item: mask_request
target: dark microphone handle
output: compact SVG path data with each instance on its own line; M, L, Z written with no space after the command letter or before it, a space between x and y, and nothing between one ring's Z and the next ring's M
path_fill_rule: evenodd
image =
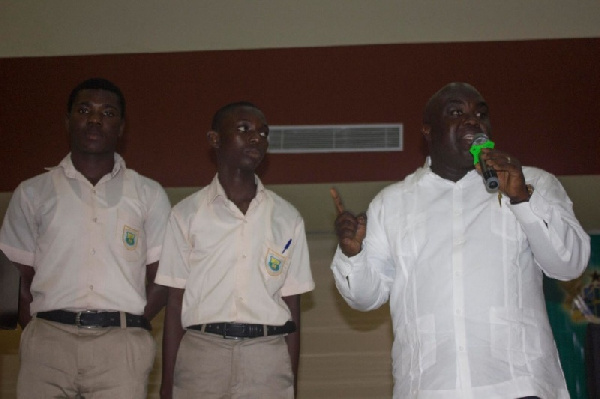
M499 186L499 182L496 171L494 169L490 169L485 163L484 161L480 161L481 170L485 185L488 192L494 192L498 190Z

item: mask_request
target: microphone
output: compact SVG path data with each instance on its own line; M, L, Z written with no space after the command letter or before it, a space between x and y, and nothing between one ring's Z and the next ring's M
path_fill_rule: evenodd
M489 140L488 136L484 133L477 133L474 137L471 147L471 153L473 153L476 162L475 163L479 162L481 169L485 187L488 192L496 192L499 187L499 182L496 171L488 167L485 162L479 161L479 153L482 148L494 148L494 143Z

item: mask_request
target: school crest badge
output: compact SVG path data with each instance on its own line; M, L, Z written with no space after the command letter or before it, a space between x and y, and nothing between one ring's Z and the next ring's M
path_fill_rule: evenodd
M283 267L283 258L271 250L267 253L266 262L266 267L269 274L275 276L281 274Z
M137 230L126 225L123 228L123 243L126 249L130 250L134 250L137 247L138 243L139 234Z

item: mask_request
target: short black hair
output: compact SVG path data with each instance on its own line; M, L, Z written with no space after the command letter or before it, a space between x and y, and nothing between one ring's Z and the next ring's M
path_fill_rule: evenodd
M468 83L462 82L452 82L447 84L431 96L427 102L424 109L423 118L423 124L431 124L431 117L435 107L439 106L439 100L448 94L456 90L466 89L471 90L476 93L481 97L482 97L479 91L472 85Z
M211 125L211 130L214 131L219 132L222 127L223 121L228 114L234 110L238 108L248 107L253 108L262 113L263 113L261 109L253 103L246 101L239 101L237 102L230 103L222 107L216 111L213 117Z
M67 109L67 113L70 114L71 113L73 104L76 98L80 91L85 90L105 90L113 93L118 96L118 101L120 106L121 116L122 120L125 116L125 108L126 108L124 96L122 92L115 84L108 80L103 78L90 78L80 83L72 90L68 100Z

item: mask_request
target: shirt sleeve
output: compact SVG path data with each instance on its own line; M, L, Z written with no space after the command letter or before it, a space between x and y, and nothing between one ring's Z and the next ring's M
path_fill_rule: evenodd
M12 196L4 218L2 227L0 231L0 248L11 261L26 265L33 266L35 255L37 232L33 207L27 197L22 183L15 191Z
M150 204L147 216L144 225L147 243L147 263L150 264L159 260L160 258L167 222L171 208L169 200L163 188L157 184L152 203Z
M578 277L585 269L588 263L590 255L590 239L576 218L572 208L572 203L564 189L556 177L548 173L540 171L540 175L532 181L526 181L532 183L535 189L529 201L511 206L512 211L524 230L536 262L546 275L552 278L565 281Z
M175 288L185 288L190 270L188 261L191 250L191 246L187 237L187 229L185 224L178 215L174 208L169 217L165 234L161 256L157 273L155 280L157 284L168 286Z
M281 290L281 296L289 296L299 294L313 290L315 286L312 276L310 265L309 254L304 224L303 219L298 215L296 223L293 240L295 244L290 256L290 268L287 274L285 283Z
M381 194L372 201L367 214L367 235L363 243L363 247L360 253L352 257L346 257L338 246L331 266L337 289L345 300L352 308L363 311L367 311L378 308L388 300L391 287L395 274L395 270L384 228L384 208Z

